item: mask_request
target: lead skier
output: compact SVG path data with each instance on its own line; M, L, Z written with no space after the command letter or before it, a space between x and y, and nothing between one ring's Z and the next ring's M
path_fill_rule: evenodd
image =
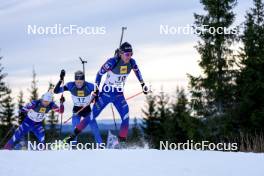
M127 41L120 46L118 54L116 56L109 59L105 62L98 72L96 76L95 85L99 88L101 81L102 76L107 72L107 76L103 86L102 87L102 91L99 93L98 89L95 93L96 95L95 101L90 118L86 118L81 121L76 127L73 134L67 138L67 142L72 140L92 121L97 118L101 111L105 108L108 103L113 103L121 117L122 122L120 128L118 137L120 142L125 142L128 134L129 122L129 108L124 96L123 91L124 86L127 78L132 69L136 76L142 87L143 93L146 94L148 93L148 89L143 79L140 71L136 62L132 57L133 53L132 47Z

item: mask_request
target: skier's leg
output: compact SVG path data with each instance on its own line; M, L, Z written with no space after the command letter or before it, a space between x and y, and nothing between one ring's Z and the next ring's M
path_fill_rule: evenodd
M41 122L40 122L36 124L35 123L34 129L33 127L32 131L37 138L39 142L40 143L45 144L45 129L43 127Z
M119 138L122 140L125 140L127 136L128 132L129 124L129 108L127 103L123 95L117 95L117 96L114 102L113 101L114 105L119 113L122 121L120 128L119 134Z
M81 119L81 116L77 115L74 115L73 113L72 120L72 124L73 132L75 130L76 126L80 123ZM72 142L73 145L76 145L77 143L77 139L78 141L77 137L77 135Z
M96 102L93 106L91 113L87 116L81 120L81 121L76 127L74 130L74 133L65 139L68 144L70 142L83 131L90 122L94 123L93 124L91 127L93 131L94 135L96 139L96 142L100 143L103 140L99 139L102 137L100 136L99 138L99 130L97 124L95 126L95 120L96 118L104 108L110 101L112 99L108 95L104 93L100 93L98 98Z
M98 144L102 143L102 140L101 135L99 130L98 125L95 119L94 119L90 121L90 126L94 136L96 143L98 143Z
M25 119L19 127L18 127L13 135L6 144L5 143L4 149L8 149L11 150L14 146L14 144L22 138L30 129L32 124L30 120L31 119L26 118Z
M89 118L88 116L81 121L76 127L75 132L76 130L79 134L90 122L94 121L101 112L110 101L110 97L109 97L104 93L100 93L100 94L96 102L93 106L91 113L89 114Z
M96 143L100 144L101 142L102 144L102 139L100 133L97 122L96 123L96 119L91 120L91 113L93 112L90 113L85 117L84 118L80 124L85 122L86 125L86 123L90 125L92 133L93 133ZM83 126L79 129L83 130L86 126L84 128L84 124L82 124Z

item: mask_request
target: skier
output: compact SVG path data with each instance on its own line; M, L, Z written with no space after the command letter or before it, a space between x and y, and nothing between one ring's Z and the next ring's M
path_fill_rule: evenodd
M54 93L57 93L55 94L61 93L65 91L69 91L71 93L74 106L73 107L72 124L73 130L75 129L76 125L80 123L81 117L84 117L84 119L89 118L89 117L91 110L90 106L87 106L86 106L89 102L91 99L90 95L95 89L95 85L91 83L85 81L85 76L82 71L79 71L75 72L75 81L73 82L69 82L63 86L61 86L61 85L64 80L65 75L65 71L61 70L59 82L57 84L54 89ZM100 144L101 142L102 144L102 139L100 134L96 120L94 119L91 123L90 125L95 138L96 143ZM72 144L76 144L77 142L77 135L72 142ZM78 114L76 113L80 110L81 110ZM83 108L85 106L87 107Z
M42 122L45 118L47 113L51 110L55 111L56 112L63 113L64 109L63 102L66 100L63 98L60 99L60 107L59 107L53 102L52 97L52 93L50 92L46 92L48 93L43 94L41 99L37 100L33 100L33 101L29 103L20 110L21 112L26 114L26 116L24 120L20 126L17 129L14 134L6 144L5 143L4 149L9 149L9 150L13 149L14 145L26 134L30 131L32 131L37 138L39 142L44 144L45 142L45 131L43 127Z
M77 136L90 122L94 120L109 103L113 103L120 115L122 120L120 128L118 137L120 142L125 142L127 137L129 125L129 108L123 93L123 89L126 79L132 70L133 70L137 78L141 84L144 94L148 94L148 89L145 85L139 69L136 63L135 59L131 58L133 54L132 46L128 42L124 42L119 48L119 52L116 56L109 59L106 62L97 73L96 78L95 85L99 88L102 76L107 72L107 76L103 86L102 85L102 90L99 94L98 90L94 93L96 94L95 99L95 103L92 109L92 112L90 118L86 118L81 121L76 127L74 131L74 134L70 135L67 139L68 142Z

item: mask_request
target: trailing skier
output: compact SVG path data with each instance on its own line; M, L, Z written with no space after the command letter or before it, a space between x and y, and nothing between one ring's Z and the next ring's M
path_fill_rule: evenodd
M47 113L51 110L56 111L54 112L62 113L64 112L64 108L63 103L65 101L64 99L60 99L60 107L55 104L52 100L52 92L48 92L43 95L41 99L32 101L25 106L20 109L21 113L25 113L25 118L21 125L17 128L14 134L6 144L5 143L4 149L9 149L9 150L13 149L14 145L25 135L30 131L34 133L40 143L45 143L45 131L43 127L42 123L45 118Z

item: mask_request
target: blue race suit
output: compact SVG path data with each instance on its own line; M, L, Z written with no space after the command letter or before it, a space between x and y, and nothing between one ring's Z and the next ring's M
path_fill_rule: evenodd
M91 117L82 120L77 126L78 131L82 131L87 125L97 117L106 106L107 104L111 103L115 106L121 117L122 122L120 127L119 136L121 138L126 138L128 133L129 123L129 108L123 93L123 89L126 79L132 70L133 70L139 81L143 83L143 79L140 72L135 60L132 57L129 62L130 63L126 63L119 57L114 57L107 60L106 62L101 68L97 74L96 79L96 83L99 88L102 76L107 72L107 76L101 92L100 92L97 100L92 109Z
M42 122L45 118L47 113L51 110L53 110L57 112L63 113L64 109L63 105L60 106L60 108L53 102L52 102L47 106L46 107L42 105L41 100L35 100L23 107L21 110L22 113L27 113L27 114L24 120L21 125L17 128L14 134L10 139L5 145L4 148L7 149L12 149L17 142L26 134L30 131L32 131L37 138L40 143L45 143L45 131L43 127Z
M76 114L75 113L79 111L82 107L87 105L87 104L90 100L90 94L94 91L95 87L94 84L85 81L83 86L81 88L77 88L75 82L68 82L65 86L61 87L60 86L62 82L63 81L59 81L54 90L54 93L61 93L65 91L69 91L70 92L72 96L72 100L74 104L73 109L72 123L73 131L80 122L82 116L85 119L91 117L89 117L91 110L90 106L88 106L81 111L80 113ZM96 142L98 143L102 143L102 139L100 133L96 120L94 119L91 123L90 125ZM73 144L77 144L77 137L73 140Z

